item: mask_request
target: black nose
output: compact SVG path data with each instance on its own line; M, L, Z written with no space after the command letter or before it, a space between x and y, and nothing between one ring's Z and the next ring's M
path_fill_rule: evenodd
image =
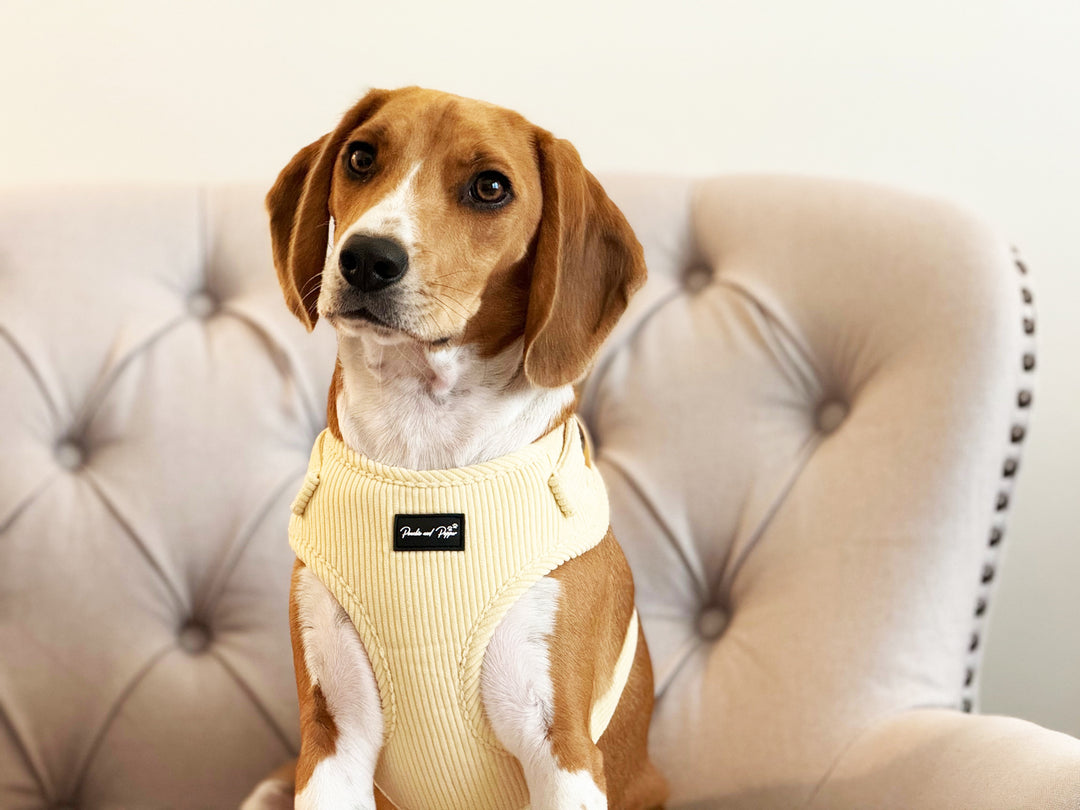
M339 265L343 276L349 284L367 292L373 292L384 288L397 281L406 273L408 266L408 257L404 248L397 242L390 239L359 234L354 234L348 238L339 253Z

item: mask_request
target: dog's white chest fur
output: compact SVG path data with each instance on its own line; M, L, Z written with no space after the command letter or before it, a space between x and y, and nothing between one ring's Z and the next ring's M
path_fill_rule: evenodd
M543 432L553 416L573 401L572 387L544 390L529 386L519 373L522 348L520 340L492 358L481 358L472 346L424 347L411 340L384 339L372 334L340 338L339 355L342 359L344 382L336 402L340 430L345 443L358 452L389 465L420 469L442 469L465 466L507 454L526 445Z

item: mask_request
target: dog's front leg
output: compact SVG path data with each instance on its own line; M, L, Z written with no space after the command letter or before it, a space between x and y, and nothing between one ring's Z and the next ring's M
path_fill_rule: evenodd
M555 628L561 585L559 581L549 576L537 582L515 603L495 631L484 657L481 676L481 697L490 722L499 740L521 763L529 790L531 810L604 810L608 807L604 779L602 754L590 738L587 723L588 707L584 706L579 718L556 717L556 707L565 708L566 700L557 700L552 675L552 635ZM588 660L591 650L578 650L579 659Z
M293 571L290 618L300 708L301 748L296 766L296 810L375 810L374 773L383 740L383 718L378 688L369 658L347 613L314 574L298 561Z

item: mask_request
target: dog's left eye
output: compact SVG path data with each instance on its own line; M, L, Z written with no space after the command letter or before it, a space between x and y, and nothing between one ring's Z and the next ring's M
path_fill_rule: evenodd
M346 155L347 166L353 174L359 177L363 177L371 173L374 166L376 155L376 148L371 144L363 142L354 142L349 145Z
M509 180L503 174L493 171L485 171L476 176L471 183L469 194L472 201L486 207L497 206L505 202L509 199L511 189Z

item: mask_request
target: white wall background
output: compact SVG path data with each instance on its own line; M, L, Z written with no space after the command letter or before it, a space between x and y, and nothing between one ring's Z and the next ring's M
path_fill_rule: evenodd
M887 182L950 196L984 213L1022 248L1035 275L1040 341L1035 420L1007 539L1007 562L995 601L984 676L984 710L1016 714L1080 736L1080 361L1080 88L1080 4L1075 0L913 0L885 3L868 0L724 0L484 2L442 0L264 3L205 0L0 0L0 185L80 181L270 180L297 148L323 133L366 87L418 83L502 103L574 141L591 169L705 173L758 170L839 175Z

